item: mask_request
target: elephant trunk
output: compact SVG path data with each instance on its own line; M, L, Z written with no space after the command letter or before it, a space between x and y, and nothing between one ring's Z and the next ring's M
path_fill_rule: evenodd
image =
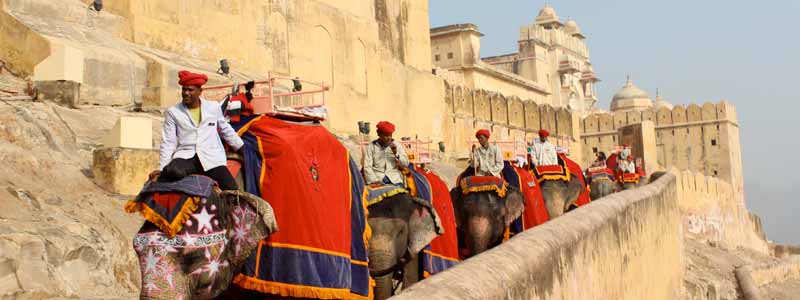
M467 234L469 237L468 246L470 250L470 255L473 256L486 251L490 246L492 235L492 230L491 221L489 218L482 216L475 216L470 218L467 223Z
M369 245L370 250L369 255L369 266L370 272L375 279L376 285L374 289L375 293L375 299L386 299L392 296L392 277L398 260L397 256L394 252L395 247L393 239L388 235L380 234L378 235L373 235Z
M566 185L564 182L558 181L552 182L548 181L544 181L541 186L542 194L546 207L550 219L553 219L562 215L563 215L564 211Z

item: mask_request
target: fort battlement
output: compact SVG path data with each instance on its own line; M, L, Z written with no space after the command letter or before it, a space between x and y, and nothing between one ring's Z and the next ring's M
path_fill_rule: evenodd
M658 165L667 169L674 167L680 170L688 170L723 179L741 190L743 183L742 178L741 151L739 141L739 127L735 107L728 102L722 101L718 103L691 104L687 106L676 106L671 109L665 107L641 111L622 111L589 115L581 121L581 139L583 146L583 163L588 164L594 150L603 151L607 153L619 145L617 129L644 121L651 121L655 123Z
M506 96L502 94L479 89L473 89L445 82L445 116L443 130L446 139L445 143L453 146L457 155L464 156L468 155L467 141L474 140L474 134L477 129L485 128L492 131L492 139L496 141L502 140L509 141L530 141L539 129L547 129L554 137L569 141L564 146L569 146L573 155L580 155L578 140L579 134L579 117L567 108L557 108L547 104L538 104L530 99L524 99L514 96Z

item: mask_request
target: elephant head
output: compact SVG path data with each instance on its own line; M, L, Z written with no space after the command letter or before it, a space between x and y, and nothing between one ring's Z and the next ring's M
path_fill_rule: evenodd
M504 197L499 197L495 191L475 192L463 196L460 188L455 188L451 191L457 226L459 233L459 239L464 241L469 252L468 256L473 256L485 251L501 243L505 229L523 213L525 204L524 195L517 189L509 186Z
M599 199L608 195L615 192L616 185L614 181L608 180L592 180L591 185L590 197L593 201Z
M277 229L272 209L267 202L256 196L242 192L213 190L206 198L187 195L185 191L164 192L164 187L157 187L158 183L148 183L145 188L156 186L161 192L143 192L125 207L130 212L140 212L147 220L134 238L133 244L139 258L142 277L141 299L207 299L215 297L228 288L232 278L259 242ZM178 201L174 207L166 208L168 201Z
M580 194L580 193L584 191L584 187L580 179L572 175L569 182L558 180L543 180L540 184L542 194L550 220L560 216L573 205L574 205Z
M368 221L372 231L372 236L369 242L369 264L370 274L376 279L375 299L386 299L392 295L392 275L398 270L403 269L403 286L407 287L419 280L420 273L418 260L419 254L434 238L443 232L438 215L430 204L422 200L404 193L389 197L368 207L369 212Z

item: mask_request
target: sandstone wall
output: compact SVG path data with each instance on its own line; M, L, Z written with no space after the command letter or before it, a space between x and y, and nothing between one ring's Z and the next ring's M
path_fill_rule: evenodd
M583 146L584 165L593 157L591 149L596 148L609 154L610 150L621 144L618 140L617 128L647 120L655 122L657 156L659 165L667 169L674 167L680 170L689 170L709 176L716 176L732 184L743 193L743 184L739 127L735 109L732 104L723 101L717 104L707 103L700 105L692 104L686 107L677 106L671 110L664 108L653 110L634 112L619 112L589 115L581 121L581 139Z
M480 89L473 89L449 83L445 85L444 98L445 112L443 120L444 143L458 157L464 158L469 156L469 142L475 140L474 135L478 129L489 129L492 133L491 141L517 141L521 143L529 142L536 136L536 132L540 129L545 129L551 132L551 141L555 143L562 143L570 148L572 158L577 161L581 161L581 146L579 142L579 118L566 108L555 108L546 104L539 104L529 99L522 99ZM564 141L556 141L562 137Z
M743 247L758 251L765 254L770 254L769 247L763 237L760 226L745 207L743 196L729 183L717 178L688 171L679 172L673 168L672 172L677 174L677 192L680 208L683 218L683 228L688 235L701 240L710 240L732 248Z
M454 268L418 283L397 297L397 299L677 299L680 295L684 269L682 236L678 207L677 183L675 175L667 174L654 183L638 189L615 194L532 229L489 251L464 262Z
M49 55L49 45L43 37L23 24L11 15L7 13L4 2L0 0L0 46L0 62L2 62L4 68L23 77L28 77L33 73L34 67Z

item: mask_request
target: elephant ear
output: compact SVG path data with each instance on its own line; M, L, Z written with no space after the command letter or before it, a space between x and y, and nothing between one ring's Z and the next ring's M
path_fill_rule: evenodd
M433 208L429 205L421 205L418 208L413 210L409 218L408 225L409 228L408 233L408 251L413 255L417 254L435 238L444 232L438 216Z
M515 189L509 189L505 199L505 203L503 208L504 212L504 221L505 225L508 225L521 216L524 211L525 207L525 202L524 195L519 191Z

